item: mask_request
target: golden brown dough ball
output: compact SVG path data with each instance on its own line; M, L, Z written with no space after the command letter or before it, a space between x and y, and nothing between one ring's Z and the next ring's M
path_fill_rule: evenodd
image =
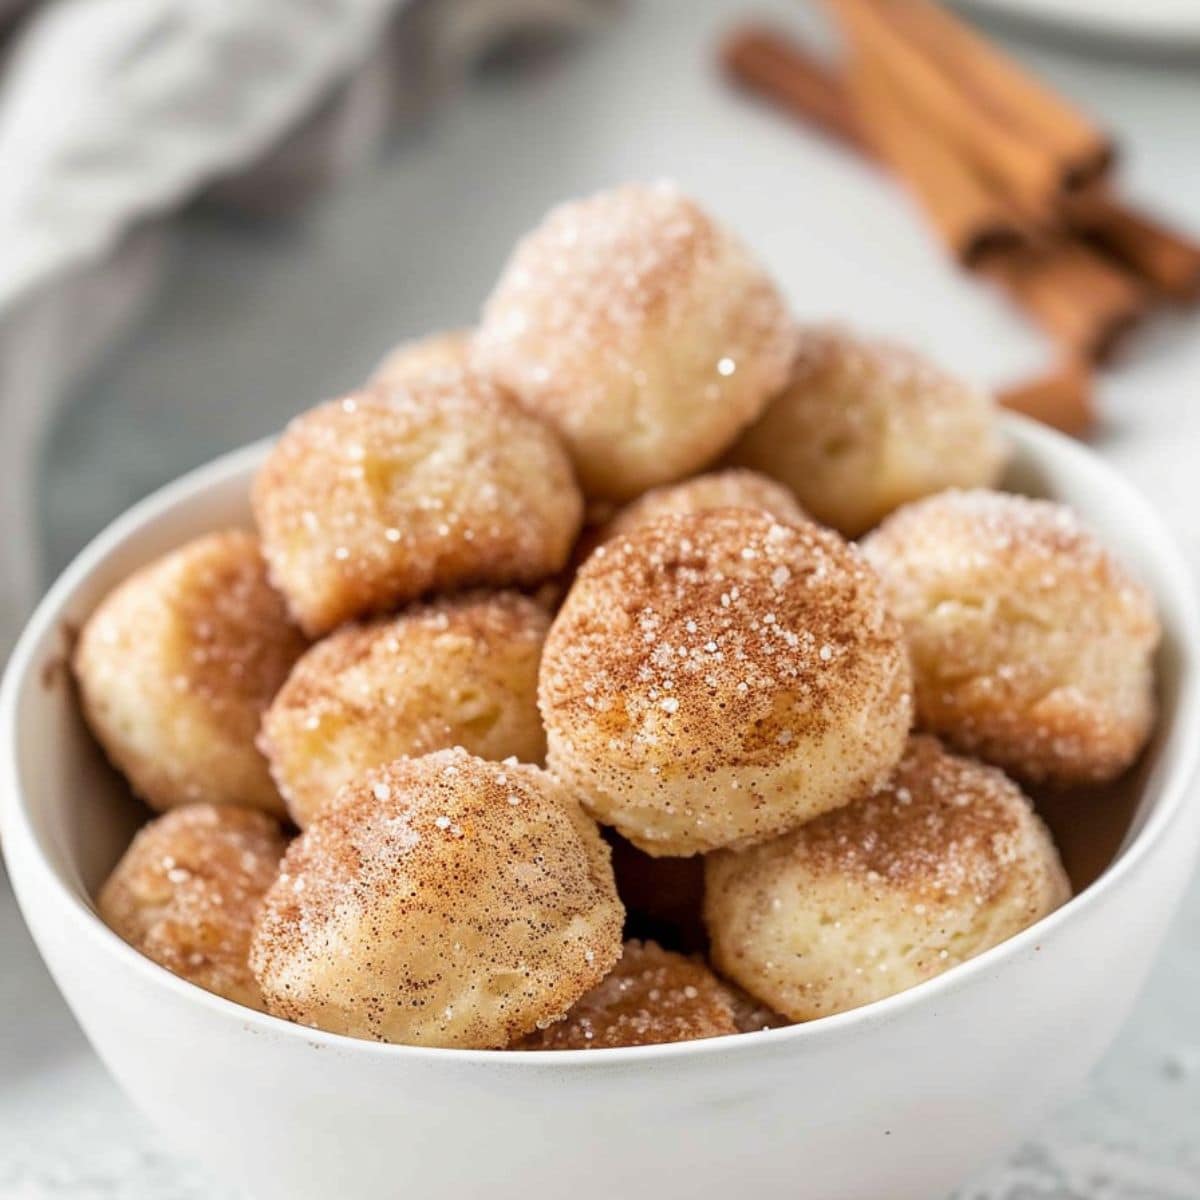
M392 388L420 381L428 376L469 369L472 330L456 330L402 343L388 353L378 365L369 380L368 387Z
M1005 451L989 394L954 377L914 351L884 341L859 338L834 328L809 328L799 334L790 382L734 447L729 461L761 471L785 483L814 518L851 537L863 533L901 504L950 487L991 486L1004 466Z
M795 524L809 520L795 497L786 487L756 471L732 468L697 476L682 482L653 489L626 506L600 531L599 540L626 533L658 517L669 514L693 513L722 508L740 508L763 511L782 522Z
M551 432L483 382L465 372L432 377L389 392L364 392L322 405L291 422L260 471L253 488L254 508L272 575L302 627L315 637L352 618L391 609L431 591L450 591L473 585L535 584L560 569L566 563L582 518L582 502L565 453Z
M255 742L261 716L307 643L289 620L282 599L270 585L257 540L247 532L229 531L198 538L134 573L105 598L83 627L73 660L86 719L113 763L127 776L134 790L158 811L194 802L241 804L283 814L283 804Z
M1161 634L1152 599L1064 505L988 491L950 492L903 508L865 542L865 553L883 578L891 607L904 625L913 666L919 725L1027 780L1093 784L1114 778L1132 763L1149 735L1155 716L1153 654Z
M665 950L655 942L626 941L621 959L603 981L577 1001L564 1020L532 1035L519 1048L533 1050L588 1050L682 1042L738 1033L732 993L699 961Z
M595 825L549 775L535 767L484 762L458 749L397 761L356 781L290 846L278 880L265 898L250 959L271 1013L328 1031L381 1041L449 1047L499 1048L562 1017L576 1000L603 977L620 955L623 912L614 887L608 851Z
M556 208L519 243L486 305L475 345L475 364L560 432L572 455L587 494L621 500L696 471L721 453L785 383L794 335L782 297L743 244L673 186L631 184Z
M706 860L706 915L716 969L792 1020L804 1021L847 1010L910 988L1007 939L1067 901L1070 887L1050 835L1019 788L996 769L946 753L932 737L914 737L893 779L873 796L826 814L782 837L741 852L721 852Z
M516 592L443 599L369 624L345 626L318 643L299 661L264 718L261 744L292 819L303 828L348 780L395 759L460 745L479 757L497 761L511 757L538 764L545 756L545 737L536 703L538 664L550 618L543 607Z
M262 1009L262 998L247 961L254 921L263 896L275 879L287 843L277 821L262 812L228 805L196 804L176 809L150 822L140 830L99 893L98 908L104 923L142 954L186 980L237 1003Z
M582 568L550 631L542 659L538 698L548 736L548 765L597 817L650 854L683 856L765 839L868 792L887 776L902 752L911 719L910 674L899 627L885 609L878 581L857 550L813 523L782 525L763 513L729 509L664 517L601 545Z

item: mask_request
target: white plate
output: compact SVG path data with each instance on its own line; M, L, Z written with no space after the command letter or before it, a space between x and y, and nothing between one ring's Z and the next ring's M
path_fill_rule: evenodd
M1040 21L1102 37L1153 43L1169 43L1176 46L1181 42L1200 44L1200 2L1196 0L961 0L963 6L1015 17Z

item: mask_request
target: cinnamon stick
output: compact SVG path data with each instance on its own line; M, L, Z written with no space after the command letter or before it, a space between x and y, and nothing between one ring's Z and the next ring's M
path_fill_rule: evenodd
M1150 298L1145 288L1126 272L1079 243L1066 239L1044 246L1020 248L1004 256L993 256L980 264L982 271L1006 289L1042 328L1069 353L1095 361L1109 361L1147 310Z
M1072 227L1112 254L1149 282L1152 287L1166 299L1184 302L1200 298L1200 244L1178 232L1120 202L1103 189L1093 189L1073 198L1066 211Z
M877 0L881 10L948 73L962 89L1013 127L1021 135L1036 140L1058 158L1062 169L1062 185L1070 191L1108 173L1115 159L1115 146L1111 138L1072 104L1039 81L941 5L930 0Z
M1054 218L1065 177L1062 162L1047 144L1024 136L994 111L971 101L954 77L946 73L938 57L928 52L924 43L909 38L904 22L894 19L907 10L906 5L885 0L825 0L843 30L852 53L848 71L852 87L857 76L889 78L895 90L915 111L924 127L956 153L963 163L972 165L995 190L1005 193L1015 208L1034 218L1045 222Z
M833 71L818 63L786 36L764 26L744 26L727 36L721 47L720 58L728 76L735 82L865 155L872 152L865 132L841 81Z
M784 35L762 27L752 27L726 40L724 65L739 83L834 135L859 152L872 154L908 178L924 203L927 189L939 192L928 205L945 203L946 179L959 180L962 164L956 159L943 173L932 171L927 162L915 161L932 136L886 96L874 98L861 83L861 94L852 95L841 78ZM1003 233L972 242L953 224L942 233L955 252L998 283L1042 327L1071 354L1104 357L1112 354L1146 309L1150 295L1125 271L1100 255L1058 239L1018 247ZM985 199L972 197L974 215L990 213ZM790 73L802 83L780 90L784 73ZM891 154L882 153L881 134L890 134ZM950 215L962 225L964 209L955 208ZM854 111L863 100L873 111ZM989 225L972 225L976 233ZM1006 229L1003 221L991 228Z
M940 235L957 259L970 267L1001 250L1017 245L1027 237L1027 226L998 193L991 189L911 111L892 79L882 73L865 70L852 73L848 89L873 151L913 189Z
M1072 436L1081 437L1087 434L1094 424L1093 389L1092 373L1086 364L1076 359L1067 361L1045 376L1004 389L997 396L998 403L1004 408L1030 417Z
M864 74L852 96L842 79L807 55L785 36L762 27L747 26L725 39L721 57L727 73L739 83L825 131L861 153L881 158L909 183L954 257L970 266L985 254L1023 239L1026 227L1011 209L913 116L885 78Z

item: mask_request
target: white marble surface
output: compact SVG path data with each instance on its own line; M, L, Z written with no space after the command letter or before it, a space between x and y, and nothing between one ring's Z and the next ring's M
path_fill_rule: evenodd
M51 559L59 565L113 514L149 489L214 453L274 428L294 411L357 380L390 342L421 331L470 321L512 238L554 199L627 177L674 176L740 227L769 259L801 314L840 317L920 343L962 371L994 384L1038 369L1046 348L1002 303L946 265L915 214L869 169L724 90L710 68L708 46L741 5L730 0L646 0L569 61L522 81L485 81L379 168L286 229L227 225L200 215L188 221L177 240L169 283L141 333L82 392L48 448L43 518ZM1197 886L1180 916L1138 1010L1084 1095L998 1164L986 1165L958 1200L1195 1200L1200 1194L1200 890ZM178 1161L108 1082L40 967L6 892L0 895L0 1200L194 1200L226 1197L198 1165ZM1197 461L1200 443L1200 321L1193 315L1164 322L1104 384L1100 450L1151 495L1200 568ZM1141 63L1013 41L1019 52L1127 134L1129 187L1200 232L1200 156L1195 153L1200 67ZM785 0L756 6L803 25L806 16Z

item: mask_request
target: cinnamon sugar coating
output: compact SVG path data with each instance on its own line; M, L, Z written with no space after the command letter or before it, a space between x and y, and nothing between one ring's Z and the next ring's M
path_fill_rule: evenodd
M517 246L486 305L475 345L475 364L556 429L567 443L586 494L616 499L631 498L650 487L684 477L714 459L786 381L793 332L784 303L769 278L740 241L673 186L630 184L558 207Z
M469 369L472 331L464 329L446 332L402 343L389 352L377 366L368 381L368 388L392 388L422 381L430 377Z
M884 580L891 606L904 625L913 665L919 724L956 745L1029 780L1069 784L1097 783L1115 778L1131 764L1148 738L1155 716L1153 653L1162 635L1152 599L1066 507L1045 501L985 491L947 493L901 509L865 542L863 549Z
M622 955L610 974L575 1003L565 1019L531 1036L518 1048L533 1050L576 1050L639 1046L695 1040L737 1033L733 995L702 962L662 949L656 943L632 940L625 943Z
M1006 456L990 395L949 374L914 350L885 341L858 337L836 327L808 327L798 333L789 382L733 449L729 461L764 472L788 486L813 517L849 536L860 535L901 504L950 487L990 486L997 481Z
M866 793L883 781L901 755L911 720L910 675L898 625L885 609L878 581L857 550L815 524L782 525L763 513L729 509L663 517L600 546L582 568L547 637L539 683L539 703L548 734L548 766L593 813L651 855L686 855L763 840Z
M371 623L343 627L315 645L297 664L264 717L261 744L292 819L303 828L343 785L367 770L403 756L414 756L459 745L479 757L498 761L511 756L525 762L542 762L546 741L536 703L538 666L549 619L544 608L519 593L503 592L438 600Z
M87 721L113 763L125 774L134 790L158 811L197 802L241 804L281 814L284 807L255 742L261 716L307 643L289 620L282 599L269 584L256 537L236 530L208 535L188 543L131 575L103 600L82 628L72 661Z
M104 923L142 954L186 980L237 1003L262 1009L262 998L247 961L254 920L263 896L274 880L287 843L277 821L259 811L226 805L197 804L175 809L142 827L98 894L98 908Z
M798 1022L853 1008L909 988L1004 941L1067 901L1071 890L1050 835L1019 788L995 768L949 754L932 737L914 737L892 780L874 795L820 817L785 836L741 852L721 852L706 859L706 913L715 967L761 1000Z
M614 889L609 853L595 825L546 773L529 765L487 763L458 749L395 762L357 780L290 846L278 880L266 897L254 936L250 960L272 1014L337 1033L381 1041L449 1047L499 1048L561 1018L575 1001L604 976L620 955L623 911Z
M440 373L389 391L362 392L319 406L291 422L255 479L252 500L271 574L301 626L315 637L347 620L391 609L433 591L450 591L474 585L536 584L566 563L582 519L582 503L565 452L548 429L469 372Z
M697 476L679 483L653 489L621 509L598 533L597 542L627 532L660 516L670 514L693 513L720 508L743 508L764 512L783 523L797 524L809 519L789 489L759 472L743 469L729 468Z

